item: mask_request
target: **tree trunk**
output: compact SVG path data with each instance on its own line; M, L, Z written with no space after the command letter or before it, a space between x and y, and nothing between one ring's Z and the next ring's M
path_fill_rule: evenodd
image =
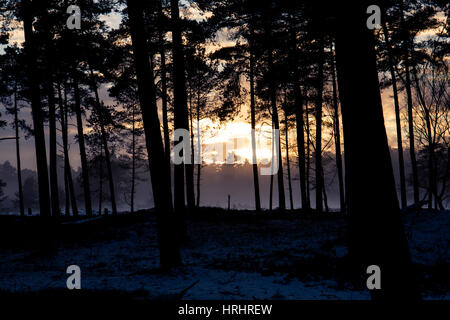
M135 114L135 105L133 105L132 116L132 168L131 189L130 209L130 213L133 214L134 212L134 202L135 186L136 166L136 141Z
M250 96L251 123L252 154L252 160L253 180L254 188L255 204L255 208L257 212L261 212L261 205L259 185L258 167L256 151L256 134L255 130L256 126L256 117L255 94L255 88L254 71L255 67L254 44L254 31L252 27L251 32L251 43L249 64Z
M102 211L103 199L104 198L103 195L103 148L100 148L100 152L99 169L99 191L98 210L98 211L101 216Z
M325 208L325 212L329 212L328 200L326 191L325 182L325 178L323 166L321 172L322 179L322 183L323 189L322 187L323 195L323 201Z
M74 217L78 216L78 210L76 198L73 181L69 155L68 148L68 118L67 95L67 86L64 87L64 102L61 94L61 89L58 85L58 90L60 113L60 118L63 144L64 162L64 170L65 180L67 181L67 185L68 193L67 190L65 195L66 199L66 215L69 215L68 205L69 199L72 206L72 213Z
M66 172L66 167L64 164L64 186L65 204L65 216L69 217L70 215L70 200L69 196L70 192L69 189L68 180Z
M33 24L33 9L31 0L21 0L23 19L25 43L26 63L28 79L28 86L30 90L34 137L37 167L39 195L40 213L41 217L51 217L50 199L48 173L46 149L45 143L44 122L42 111L38 72L37 67L37 55L36 44L34 43Z
M331 66L333 93L334 122L335 149L336 157L336 164L338 176L339 193L340 205L340 211L343 212L345 211L345 193L344 186L343 169L341 147L340 125L339 116L339 107L337 89L334 56L331 56ZM332 44L330 51L333 52Z
M400 5L401 13L401 28L404 35L404 55L405 81L405 85L407 96L408 121L409 135L410 154L413 180L414 203L419 203L420 199L419 188L419 184L417 164L415 149L414 132L413 106L410 73L409 50L409 33L404 26L404 17L403 0L402 0Z
M161 76L161 90L162 112L163 129L164 143L164 151L165 159L169 177L169 183L170 195L172 199L171 165L170 162L171 149L171 145L169 133L168 114L167 82L166 54L163 30L163 17L162 0L160 0L159 3L160 25L159 30L159 44L161 64L160 68Z
M288 135L289 137L288 130L288 118L285 110L284 114L285 120L285 135L286 155L286 163L287 167L288 183L289 197L290 205L290 209L292 210L294 209L293 200L292 188L291 179L290 165L289 152L289 142Z
M310 132L309 113L308 104L305 100L305 110L306 132L306 139L307 137L306 146L307 150L306 153L306 183L307 203L309 204L308 208L310 208L311 201L310 188L310 182L311 152L311 139Z
M306 210L310 209L310 204L307 197L307 192L305 160L305 150L304 127L304 118L302 93L300 86L300 75L297 54L297 39L295 31L292 27L290 31L291 35L291 49L290 53L291 55L290 59L293 69L293 86L295 105L295 115L296 125L297 141L298 163L300 183L300 190L302 209Z
M42 18L43 31L46 33L45 37L45 52L47 61L46 66L45 82L48 107L48 112L49 116L48 120L49 124L49 145L50 177L51 204L52 208L52 214L55 218L60 215L59 193L57 171L57 156L56 109L55 94L54 89L53 68L52 64L56 60L53 53L54 49L52 45L53 34L51 33L49 23L50 23L48 15L46 10L44 10L44 14Z
M148 54L147 41L143 16L143 5L141 0L127 0L130 27L138 86L138 91L141 108L145 134L146 144L149 156L149 164L154 201L157 214L158 234L158 238L160 254L160 264L162 268L168 269L182 263L179 251L177 238L174 232L177 232L176 223L173 215L173 211L169 180L170 178L166 170L161 170L166 164L164 156L164 149L160 129L160 124L157 111L155 86L153 80L153 71L151 68Z
M192 94L192 90L190 95L189 93L189 120L190 126L189 124L190 130L189 129L190 134L190 138L191 154L191 163L194 164L194 138L193 119L193 111ZM199 90L197 90L197 97L199 97ZM197 98L197 106L199 103L199 98Z
M394 101L394 105L396 120L397 146L398 150L399 166L400 179L401 199L401 207L406 209L407 203L406 184L404 162L403 154L402 137L401 127L400 110L398 95L397 82L395 72L394 61L387 27L386 22L383 22L383 32L385 36L385 40L387 48L388 54L390 74L391 74Z
M77 127L78 139L80 155L82 171L82 175L84 196L85 208L87 216L92 216L92 212L91 195L89 179L89 172L85 144L82 118L81 101L77 71L75 67L72 73L73 81L75 104L74 104L77 121Z
M429 193L428 204L428 208L432 210L433 202L433 194L435 197L435 207L437 207L437 197L438 199L437 190L435 169L434 152L434 142L431 122L430 111L427 106L420 87L419 81L417 77L417 73L415 68L413 68L413 76L415 84L417 94L419 99L419 103L421 106L424 113L424 118L426 126L428 149L428 189Z
M172 37L173 49L173 75L174 97L174 123L175 129L184 129L189 130L187 99L185 79L185 65L183 49L178 0L171 0ZM193 172L193 164L184 163L186 164L175 165L174 179L175 189L175 211L181 215L180 219L184 220L184 209L185 205L184 200L184 178L186 178L186 197L189 210L195 207L195 202Z
M197 149L198 155L197 153L197 158L199 162L197 165L197 192L196 207L199 208L200 206L200 190L201 192L200 186L201 168L202 164L201 153L201 147L200 126L200 102L198 98L197 107L197 136Z
M95 104L100 123L99 123L101 131L101 138L104 149L105 155L105 159L107 167L107 171L109 184L112 212L113 216L118 214L117 209L115 191L114 183L114 179L112 171L111 161L111 157L108 145L108 139L103 118L102 105L99 97L97 84L96 84L92 68L90 70L92 90L94 91L96 104Z
M49 150L50 158L50 184L51 194L52 216L60 216L59 193L58 187L57 168L57 153L56 130L56 117L53 81L50 72L47 67L47 92L49 111L49 138L50 146Z
M338 82L341 101L344 130L347 205L349 217L350 256L357 275L367 277L366 268L371 265L378 265L381 270L382 286L380 290L371 290L373 299L418 299L419 295L415 283L407 241L403 229L384 122L376 65L375 42L373 34L366 26L366 11L369 1L357 5L350 3L335 7L339 14L337 29L336 46Z
M25 216L24 207L23 193L22 182L21 161L20 150L19 122L18 117L17 91L18 91L17 84L17 79L15 79L14 96L14 125L15 133L16 155L17 174L18 182L18 190L19 202L20 216L23 217Z
M323 83L324 47L324 43L323 35L321 35L318 41L319 43L319 50L318 55L319 59L318 66L317 85L316 86L317 93L315 110L316 128L316 139L315 162L316 190L316 209L319 214L323 211L323 187L322 180L323 182L322 173L322 114L323 92Z
M268 48L268 53L267 51L268 59L269 87L270 100L272 116L273 128L274 130L279 133L279 121L277 105L276 100L276 91L274 67L273 62L273 50L271 45L272 37L272 33L270 21L266 27L266 33ZM280 136L278 133L278 150L276 150L277 154L278 167L277 176L278 187L279 209L280 211L284 211L286 209L284 184L283 167L282 155L281 150ZM272 144L276 143L272 139Z

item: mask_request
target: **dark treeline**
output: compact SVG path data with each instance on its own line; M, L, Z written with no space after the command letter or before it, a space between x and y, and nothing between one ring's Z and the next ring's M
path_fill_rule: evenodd
M125 185L113 172L113 162L121 158L130 174L125 184L131 213L135 210L136 185L140 176L150 179L158 222L158 237L162 268L170 268L181 263L179 244L188 238L185 218L200 204L201 164L175 164L172 171L170 162L172 130L185 128L190 134L185 157L194 158L201 134L196 131L201 119L223 122L235 119L248 104L249 123L253 129L265 123L280 131L277 154L278 168L270 183L270 210L274 209L272 190L276 188L278 211L293 209L293 198L300 199L303 210L328 211L327 181L337 179L340 210L350 216L350 247L357 274L364 274L363 266L378 264L386 273L382 296L418 296L413 279L409 254L400 219L400 209L412 205L443 209L449 198L449 147L448 2L436 0L362 1L344 4L338 1L196 0L181 2L177 0L77 1L82 10L81 29L68 29L66 10L72 1L0 0L2 25L1 35L0 94L4 112L11 115L16 141L20 214L24 216L24 188L30 188L20 175L20 130L34 137L35 146L39 211L41 216L56 217L63 213L78 216L78 180L74 177L70 152L70 129L75 129L80 161L83 211L89 216L102 211L102 201L109 202L113 216L118 214L118 185ZM392 164L383 115L381 88L391 92L396 129L397 164ZM367 8L374 3L381 8L381 25L373 31L367 27ZM254 208L261 211L261 202L258 163L253 161ZM120 26L115 29L108 28L104 17L114 13L123 17ZM29 107L32 114L32 124L18 118L19 109ZM24 46L10 45L9 36L23 32ZM252 158L256 159L256 137L252 134ZM399 181L395 181L393 167L398 168ZM293 192L293 183L299 183L298 192ZM109 97L107 102L103 94L107 89ZM423 36L431 30L433 37ZM62 161L64 170L57 170Z

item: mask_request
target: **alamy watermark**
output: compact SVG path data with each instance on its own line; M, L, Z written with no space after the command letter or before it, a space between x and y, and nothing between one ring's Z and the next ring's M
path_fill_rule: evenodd
M236 137L231 141L217 143L201 144L198 136L192 147L191 142L190 132L186 129L175 129L173 136L173 144L172 161L174 165L187 164L201 164L205 163L212 164L238 164L238 159L237 150L245 150L250 156L244 158L251 164L260 164L260 175L273 175L277 173L279 169L280 152L280 133L278 129L274 129L267 131L257 131L252 128L251 135L251 144L248 143L248 137ZM256 154L258 150L263 150L272 149L271 154L267 157L260 157L258 162L258 157L255 157L252 149L254 144Z

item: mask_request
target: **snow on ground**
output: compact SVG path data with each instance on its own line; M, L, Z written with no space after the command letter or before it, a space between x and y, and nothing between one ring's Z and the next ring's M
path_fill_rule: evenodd
M189 221L188 228L190 241L182 250L183 266L174 269L169 273L161 273L158 268L158 252L156 238L156 224L153 219L146 222L98 231L94 240L85 237L76 243L67 241L61 243L56 255L49 258L38 257L30 251L0 250L0 289L21 292L66 287L66 268L73 264L80 266L82 274L82 289L141 291L149 298L171 298L198 280L197 284L186 292L185 299L370 299L369 292L356 289L338 277L331 264L344 256L347 252L342 240L347 225L344 219L331 217L323 219L310 218L275 220L261 219L254 221ZM410 238L411 250L415 262L430 266L442 260L449 264L448 237L450 229L450 212L443 212L432 216L424 214L415 215L410 214L405 218L407 234ZM428 298L450 298L449 292L427 293Z

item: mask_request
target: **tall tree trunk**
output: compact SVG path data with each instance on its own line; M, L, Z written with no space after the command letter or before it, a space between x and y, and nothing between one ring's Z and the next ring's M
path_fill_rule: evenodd
M406 184L404 162L402 140L401 122L400 115L400 108L398 96L397 81L395 73L394 61L393 57L392 48L390 41L386 22L384 20L383 25L383 32L385 36L385 40L388 52L389 66L392 82L393 93L394 101L394 105L396 120L396 125L397 143L399 163L400 182L401 198L401 207L406 209L407 203Z
M65 208L64 213L65 211L65 216L70 216L70 200L69 196L70 192L69 189L68 180L66 172L66 168L64 164L64 192L65 198L64 196L65 204Z
M102 214L103 198L103 176L103 148L100 148L99 170L99 191L98 210L100 216Z
M136 107L133 103L132 116L132 168L131 189L130 209L130 213L133 214L134 212L134 204L135 186L136 166L136 141L135 114L135 109Z
M322 185L323 201L325 208L325 212L329 212L328 200L327 195L325 182L325 178L323 166L321 171L322 181Z
M297 44L297 37L294 28L290 28L291 38L290 62L292 63L293 73L293 87L295 103L295 115L296 125L297 141L298 163L300 181L300 190L302 209L310 209L310 204L307 197L306 170L305 155L304 121L303 101L300 83L300 75L298 63ZM294 24L294 20L290 23Z
M428 192L429 190L428 199L428 208L432 210L433 202L433 194L435 197L435 202L438 197L437 192L437 188L435 176L434 153L434 142L431 122L430 111L427 106L424 97L422 93L417 75L416 69L413 66L413 75L416 91L419 98L419 103L421 106L424 113L424 118L426 127L428 148Z
M269 202L269 211L272 212L273 206L273 186L274 176L272 173L270 176L270 183ZM271 172L273 172L274 167L275 147L274 139L275 139L273 132L272 131L271 153L271 160L272 158L271 165ZM272 130L273 130L273 124L272 126Z
M54 89L54 85L51 74L51 71L47 69L47 92L49 111L49 138L50 146L49 150L50 158L50 184L51 194L52 216L60 216L59 193L57 173L57 153L56 130L56 113L55 108Z
M420 200L419 187L419 183L417 163L415 150L414 131L413 107L411 86L410 69L409 34L404 25L404 15L403 0L401 0L400 4L401 16L401 28L403 33L404 41L404 57L405 79L405 85L407 96L408 122L410 154L412 171L413 179L413 183L414 201L417 205Z
M54 73L52 63L54 63L55 59L53 52L52 40L54 36L50 30L50 23L47 11L45 9L41 21L45 35L45 40L46 68L45 83L48 106L48 112L49 116L48 120L49 124L49 145L50 177L51 204L52 208L52 215L56 217L60 215L59 193L57 171L57 157L56 108L53 73Z
M101 133L101 138L105 154L105 159L107 167L107 171L109 184L110 198L111 198L112 214L117 215L118 214L116 201L113 172L112 174L111 156L108 145L108 139L105 127L105 124L103 120L103 108L99 96L98 92L98 88L95 80L92 68L90 69L91 81L91 85L95 95L95 100L96 110L99 118L100 124L99 122Z
M138 91L141 108L145 134L146 144L149 156L149 163L153 195L155 206L157 212L158 234L161 267L167 269L177 265L181 264L181 257L179 251L177 238L174 234L176 230L171 197L169 180L170 178L166 170L161 170L166 164L164 156L164 149L161 134L156 102L156 94L155 85L153 81L153 71L151 68L148 54L147 41L143 16L143 3L139 0L127 0L130 27L138 86Z
M184 129L189 130L188 116L187 99L185 79L185 66L182 39L178 0L171 0L172 37L173 49L173 75L174 97L174 121L175 129ZM175 165L174 179L175 189L175 211L183 215L185 205L184 200L184 178L186 178L186 197L189 210L195 207L195 199L193 183L193 164L186 164Z
M200 126L200 100L198 95L197 104L197 111L196 109L197 115L196 113L197 119L197 158L199 162L197 165L197 192L196 197L197 195L196 203L196 207L199 208L200 206L200 193L201 189L200 188L201 168L202 164L201 153L201 147Z
M308 208L310 208L311 199L310 190L310 182L311 152L311 136L309 118L309 113L308 104L305 100L305 110L306 132L306 139L307 137L306 144L306 183L307 203L309 204Z
M163 125L164 147L164 151L165 159L169 177L169 183L170 195L172 199L171 166L170 161L171 149L171 145L169 132L168 115L168 108L167 85L167 75L166 58L166 54L164 36L163 30L164 22L164 15L162 5L162 0L160 0L158 4L159 4L159 13L160 17L159 30L159 44L161 64L160 66L161 78L161 85L162 117Z
M267 56L268 54L268 64L269 82L270 102L272 115L273 129L279 133L279 122L278 112L276 100L277 98L275 79L275 75L273 61L273 49L271 44L272 38L272 32L270 22L268 22L265 30L267 39L268 49ZM278 165L277 178L278 186L279 210L282 211L286 210L284 185L283 166L282 155L281 150L280 135L278 134L277 140L278 144L277 157ZM272 139L272 144L276 143Z
M259 185L258 167L256 151L256 134L255 130L256 126L256 116L255 93L255 79L254 81L255 73L254 75L255 69L254 42L254 29L251 27L250 58L249 64L250 96L251 125L252 160L253 180L254 189L255 205L256 212L261 212L261 203Z
M345 192L344 187L343 168L341 148L340 122L339 117L339 107L337 89L334 56L331 56L331 66L333 93L334 123L335 150L336 156L336 164L338 176L339 195L340 203L340 211L343 212L345 211ZM332 43L330 51L333 52Z
M319 214L323 211L323 187L322 180L323 182L322 173L322 114L323 92L323 80L324 50L324 42L323 35L321 35L318 41L319 45L318 59L319 58L318 66L317 83L316 88L317 92L315 109L316 131L316 139L315 162L316 190L316 209Z
M287 174L288 176L288 185L289 195L290 209L292 210L294 209L293 200L292 188L291 177L290 167L289 150L289 142L288 135L289 137L288 130L288 118L286 112L287 111L284 111L285 123L285 135L286 155Z
M384 123L383 112L376 65L375 42L373 34L366 26L366 11L369 1L364 1L360 4L348 3L334 7L338 12L336 47L338 82L341 101L344 130L346 187L347 204L350 226L349 224L350 255L356 269L356 274L367 277L366 268L371 265L378 265L381 271L382 289L370 291L373 299L418 299L419 295L415 284L411 259L406 238L403 229L392 166Z
M84 137L82 116L80 92L77 71L75 67L72 73L74 92L75 104L74 104L77 121L77 128L79 148L81 162L82 172L82 176L84 196L85 208L87 216L92 216L92 210L91 195L89 179L89 172Z
M65 195L66 201L66 215L69 215L68 205L67 204L69 199L72 206L72 213L74 217L78 216L78 210L76 198L73 181L72 174L72 169L70 163L68 143L68 118L67 95L67 87L65 84L64 89L64 100L63 100L60 86L58 86L58 92L60 112L60 118L63 144L64 162L64 171L65 181L67 181L67 190Z
M20 149L19 122L18 117L17 90L18 92L17 83L17 79L15 79L14 96L14 125L15 133L16 155L17 174L18 182L18 190L19 202L20 216L23 217L25 216L24 207L22 180L21 163Z
M45 137L44 130L44 122L42 110L41 97L39 83L39 77L37 67L37 57L38 57L33 31L33 3L29 0L22 0L21 2L24 28L26 63L28 78L28 86L30 90L34 137L37 167L39 196L40 214L43 217L51 217L50 199L48 173Z
M191 156L191 163L194 164L194 156L195 158L194 151L194 138L193 119L193 111L192 94L192 90L191 93L189 95L189 120L190 126L189 124L190 130L189 129L190 134L190 138ZM197 91L197 97L199 94L197 89ZM198 106L199 102L197 99L197 104Z

